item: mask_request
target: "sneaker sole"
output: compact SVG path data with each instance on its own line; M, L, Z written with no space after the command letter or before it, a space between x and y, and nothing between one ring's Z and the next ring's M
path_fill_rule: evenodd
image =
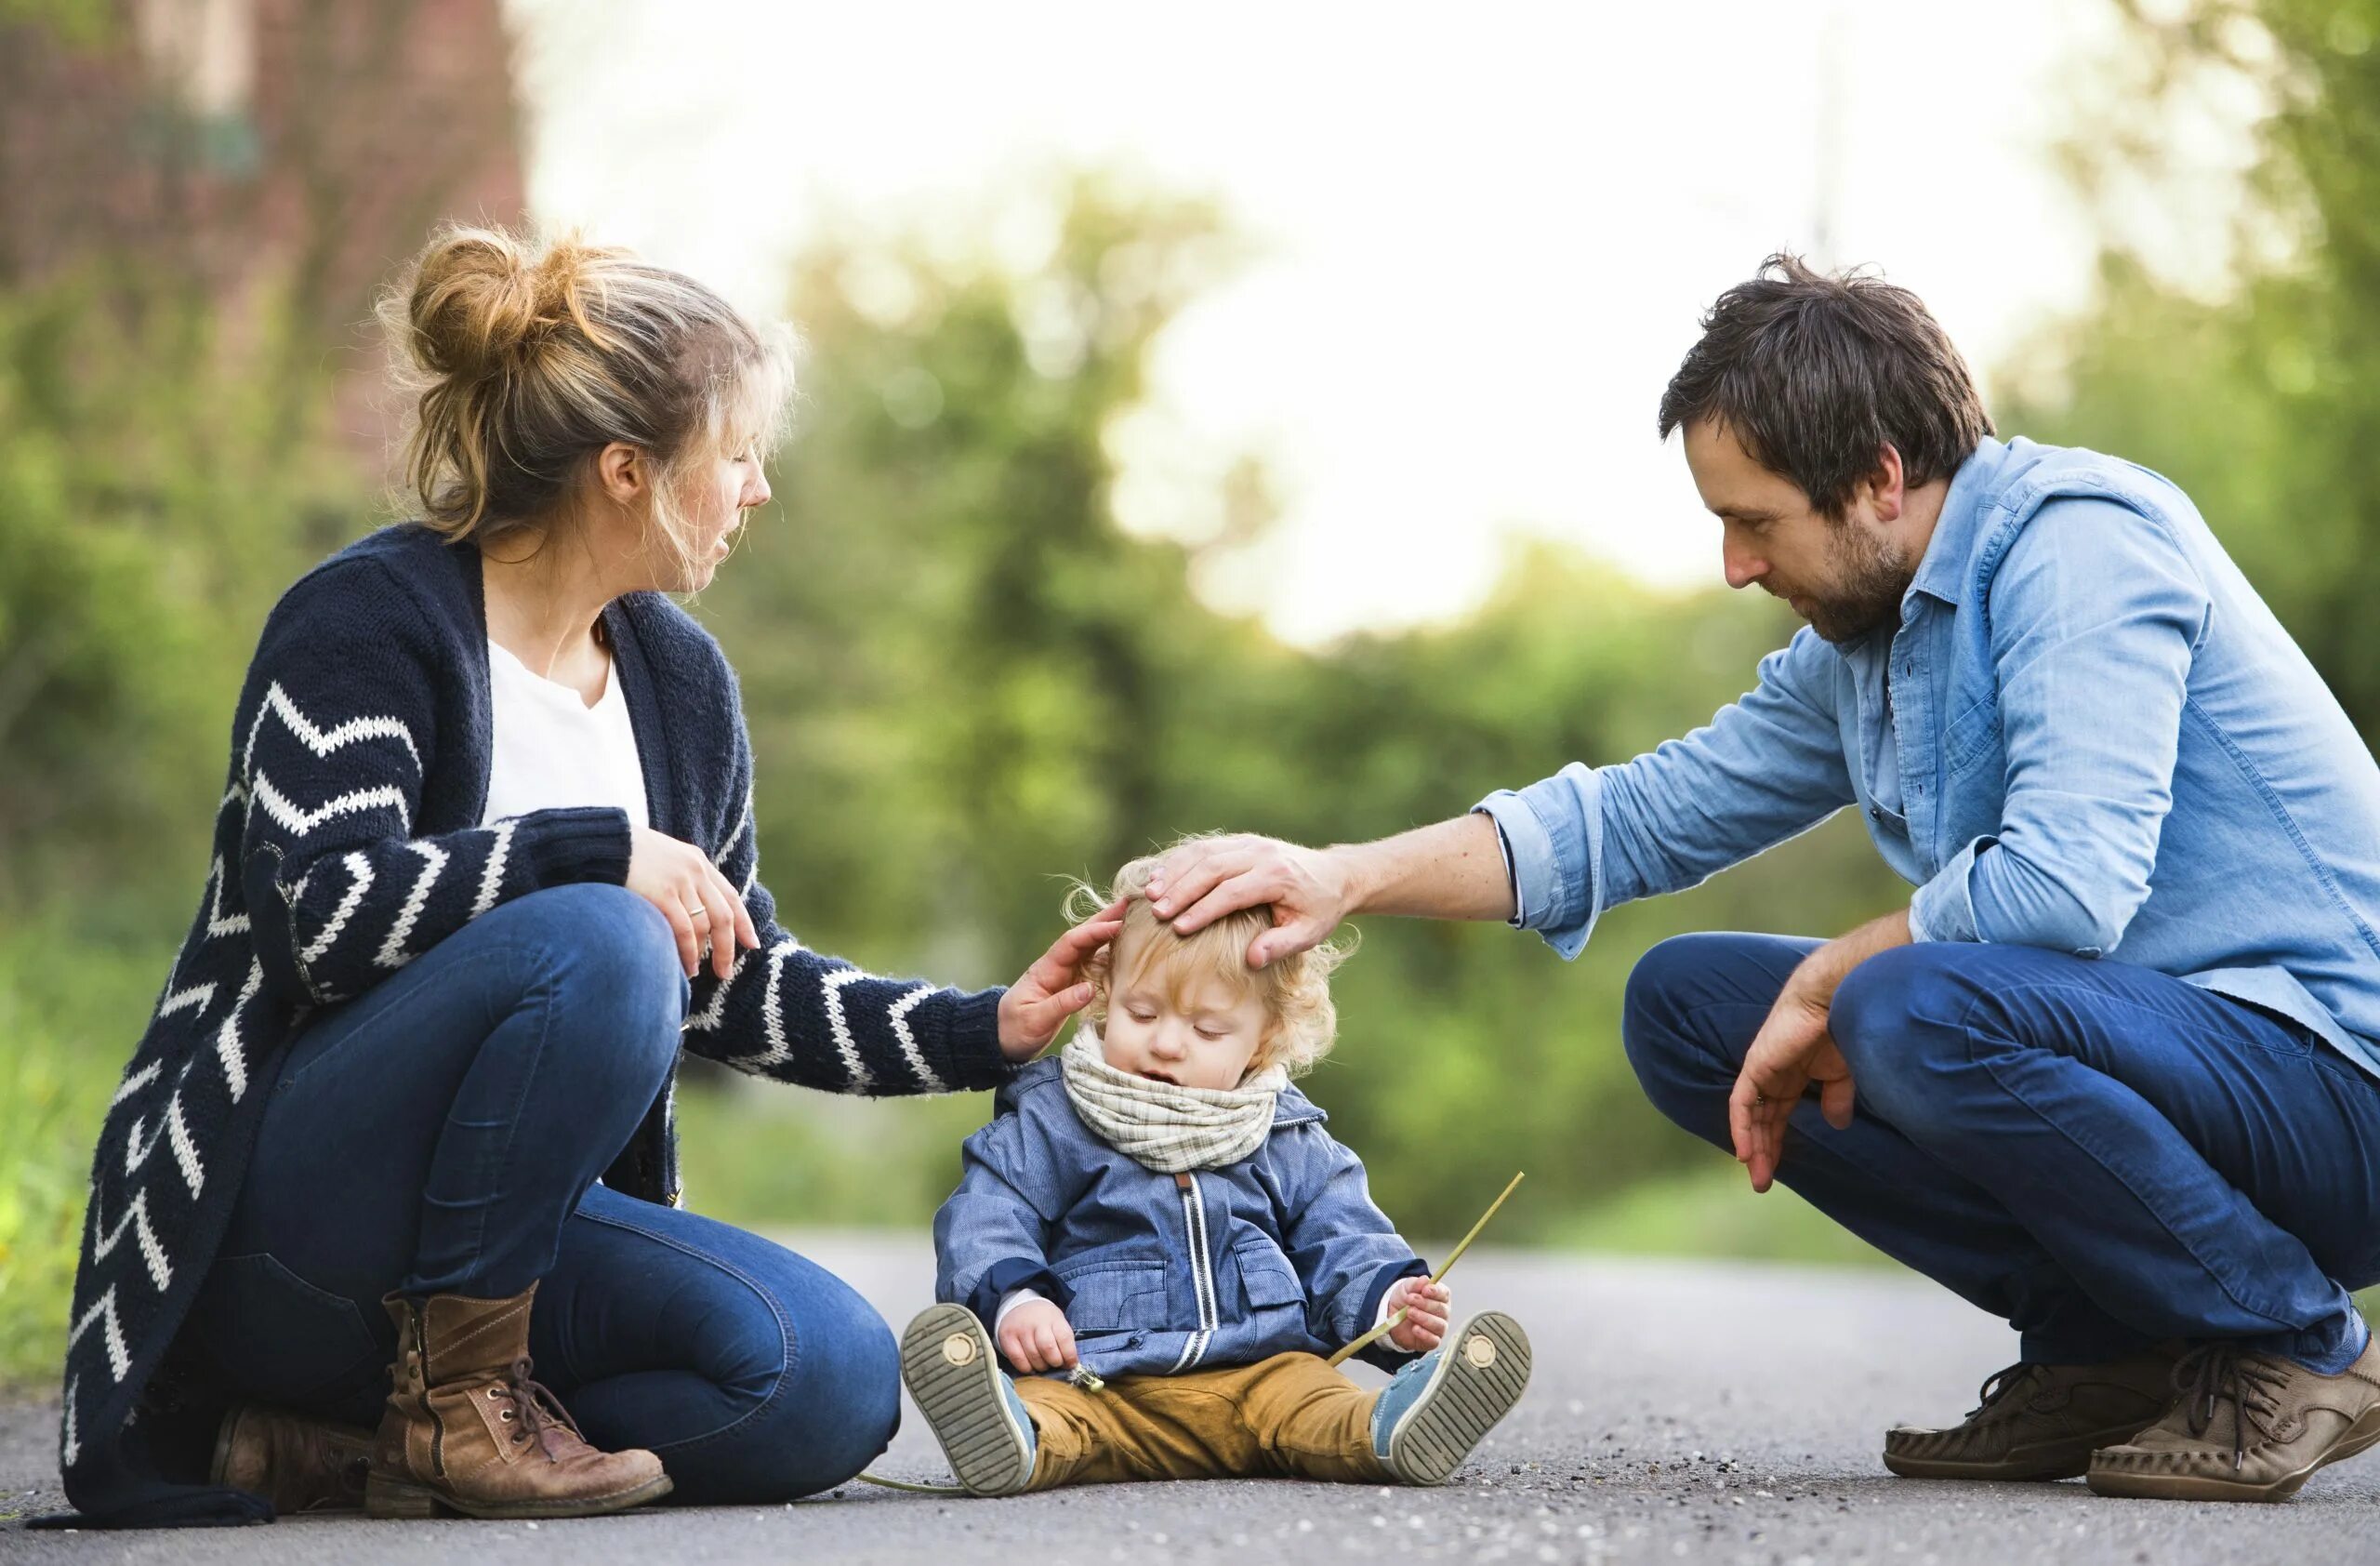
M2093 1466L2086 1475L2086 1486L2095 1493L2109 1497L2228 1502L2276 1502L2291 1498L2319 1468L2356 1456L2380 1442L2380 1405L2367 1410L2347 1428L2341 1440L2310 1463L2294 1472L2261 1483L2226 1480L2201 1476L2130 1472Z
M1487 1312L1471 1320L1450 1336L1431 1380L1390 1432L1385 1464L1399 1480L1411 1485L1444 1485L1483 1438L1521 1399L1531 1369L1531 1349L1526 1334L1515 1320L1500 1312Z
M927 1420L961 1486L980 1496L1011 1495L1023 1490L1030 1480L1035 1451L1030 1432L1020 1430L1000 1386L1000 1374L990 1338L972 1312L957 1305L936 1305L915 1318L902 1335L902 1380Z

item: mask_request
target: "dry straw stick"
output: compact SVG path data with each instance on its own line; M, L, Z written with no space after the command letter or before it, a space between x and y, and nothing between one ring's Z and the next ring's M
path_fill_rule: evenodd
M1525 1176L1525 1172L1519 1172L1449 1254L1445 1262L1427 1281L1433 1284L1441 1281ZM1329 1357L1328 1363L1335 1367L1397 1326L1406 1317L1407 1309L1401 1307L1395 1313Z

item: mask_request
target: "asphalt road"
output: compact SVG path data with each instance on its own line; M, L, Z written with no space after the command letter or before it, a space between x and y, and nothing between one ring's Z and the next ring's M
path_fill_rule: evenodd
M224 1532L36 1533L0 1524L0 1560L36 1562L236 1562L639 1561L650 1566L733 1561L1012 1562L1022 1566L1132 1561L1704 1561L1778 1566L1860 1561L1952 1566L2031 1562L2380 1561L2380 1455L2319 1473L2294 1501L2275 1507L2103 1501L2074 1481L2036 1487L1896 1480L1876 1461L1881 1431L1892 1422L1955 1419L1987 1374L2015 1356L2007 1330L1914 1277L1739 1264L1626 1261L1476 1251L1454 1276L1458 1311L1495 1307L1520 1316L1536 1346L1530 1393L1448 1489L1423 1492L1252 1480L1080 1489L998 1501L911 1495L858 1485L789 1507L649 1511L622 1518L538 1524L310 1520ZM795 1242L861 1286L897 1326L930 1299L931 1259L923 1239L816 1235ZM0 1407L0 1512L33 1514L58 1506L54 1407ZM947 1480L924 1423L913 1412L879 1471L920 1481Z

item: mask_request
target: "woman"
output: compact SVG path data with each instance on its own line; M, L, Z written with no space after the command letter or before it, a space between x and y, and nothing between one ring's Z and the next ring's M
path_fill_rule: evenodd
M129 1523L235 1520L362 1499L375 1515L569 1516L650 1502L780 1502L841 1482L886 1445L898 1419L897 1358L886 1325L845 1283L769 1241L678 1209L669 1088L681 1046L748 1071L839 1092L904 1094L995 1086L1090 998L1076 970L1117 928L1113 910L1069 932L1012 989L968 993L871 976L787 935L756 872L750 753L733 674L710 636L662 595L707 584L746 511L770 498L760 460L790 392L786 349L697 283L614 251L462 229L436 239L382 310L420 392L409 466L423 521L384 529L316 566L273 609L244 688L203 904L101 1133L66 1363L63 1462L68 1496L91 1520Z

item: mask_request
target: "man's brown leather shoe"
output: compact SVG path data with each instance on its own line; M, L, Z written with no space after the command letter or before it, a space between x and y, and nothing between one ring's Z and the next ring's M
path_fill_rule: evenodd
M429 1517L446 1512L492 1519L577 1517L624 1510L662 1497L672 1488L657 1456L641 1449L606 1453L588 1444L550 1392L531 1378L527 1342L535 1284L518 1296L495 1301L440 1294L416 1303L392 1294L382 1302L399 1329L399 1352L365 1488L365 1510L377 1518Z
M1897 1427L1886 1433L1884 1460L1888 1469L1903 1477L1971 1480L2054 1480L2084 1474L2096 1449L2126 1440L2157 1420L2174 1398L2172 1373L2179 1346L2162 1346L2104 1363L2063 1366L2020 1360L1988 1378L1979 1391L1979 1405L1959 1425L1944 1429Z
M374 1437L372 1430L259 1405L235 1404L227 1413L218 1431L210 1470L211 1482L266 1496L279 1514L362 1508Z
M2209 1342L2190 1350L2174 1371L2181 1397L2164 1417L2131 1440L2094 1453L2087 1475L2089 1489L2103 1495L2164 1499L2278 1501L2293 1495L2316 1469L2380 1444L2380 1340L2374 1340L2346 1371L2328 1376L2289 1360L2246 1351L2232 1342Z

